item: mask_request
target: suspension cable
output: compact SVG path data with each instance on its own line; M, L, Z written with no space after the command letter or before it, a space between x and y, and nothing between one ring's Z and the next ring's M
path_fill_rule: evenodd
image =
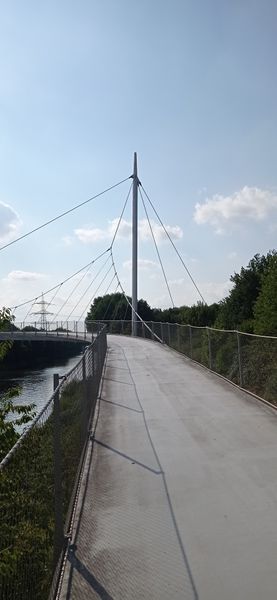
M60 286L57 288L48 304L49 305L50 305L54 302L53 301L56 297L61 287L61 283Z
M111 245L102 253L95 259L88 263L83 267L61 282L51 288L43 293L46 295L51 292L61 288L61 286L77 275L85 269L89 270L90 266L95 262L101 258L105 253L109 252L114 243L128 202L133 184L131 184L120 215L112 240ZM32 298L31 299L19 304L12 307L12 310L15 310L29 304L36 302L41 295ZM73 209L66 212L70 212L76 208L103 194L111 189L118 186L129 179L131 178L129 177L108 189L103 192L79 205ZM69 295L67 299L63 304L59 311L56 313L55 317L57 317L78 286L84 278L86 273L85 273L81 279ZM30 307L25 318L29 315L31 311L31 307ZM55 220L64 215L61 215L53 220ZM52 322L56 319L54 318ZM56 296L56 292L54 296ZM76 305L74 309L75 311Z
M60 287L66 283L85 269L96 262L103 256L108 252L110 252L110 247L109 247L99 255L92 261L84 266L61 282L52 287L45 292L43 292L44 296ZM33 303L41 297L41 294L17 305L11 307L12 310L16 310L16 309L27 305L31 303Z
M187 273L204 304L207 304L195 281L192 276L182 257L179 252L171 237L163 223L160 218L152 202L142 184L141 183L141 187L156 216L160 223L163 229L174 249L181 262Z
M121 283L118 275L114 261L112 249L111 250L112 264L119 286L122 292L125 297L126 301L132 310L133 310L132 304L129 300ZM148 325L140 316L135 310L135 315L136 315L140 322L144 324L144 325L153 336L161 343L163 343L163 342L159 337Z
M59 315L64 307L68 302L72 296L73 294L82 282L88 273L90 269L92 263L90 263L90 264L82 276L68 295L66 299L63 303L62 305L53 318L52 323L56 320Z
M95 297L103 283L107 277L109 273L113 267L113 265L111 264L108 270L102 279L100 283L95 291L93 295L90 299L88 303L80 316L77 321L78 322L81 320L84 314L87 310L92 301Z
M126 321L126 319L128 311L129 306L127 302L126 303L126 308L124 317L124 321Z
M113 238L111 244L111 248L112 248L118 232L123 216L128 202L133 184L132 182L126 198L121 214L119 219L117 225Z
M65 216L94 200L119 186L125 182L130 179L130 176L107 188L103 191L91 197L83 202L79 204L47 221L30 231L26 233L6 244L0 247L0 251L1 251L14 244L29 236L34 233L49 225L61 218Z
M110 253L107 258L94 277L81 296L71 311L67 317L66 321L68 321L73 313L85 296L88 291L95 281L106 265L107 263L110 259Z
M106 315L107 315L113 298L111 297L114 295L111 295L110 299L105 311L103 319L104 320L106 319ZM119 284L117 283L115 290L113 293L114 294L116 294L118 287L119 289ZM113 278L112 282L116 277L115 272Z
M104 296L107 295L110 288L115 278L115 274L114 274L112 279L109 284L104 294Z
M125 210L129 199L132 187L133 184L131 184L120 215L116 228L110 247L108 250L110 251L110 257L111 255L111 251L113 246L120 227ZM89 288L92 284L95 279L94 279L89 286L73 309L68 317L67 321L76 308L85 295ZM109 261L107 260L104 264L104 266ZM81 318L85 311L83 311L83 312L80 318ZM102 269L98 272L99 275L99 273ZM90 304L89 302L88 305Z
M164 268L161 258L160 254L155 237L154 233L148 213L140 187L139 186L139 191L148 223L151 234L158 258L163 275L167 288L172 304L173 308L175 307L174 302L169 285Z

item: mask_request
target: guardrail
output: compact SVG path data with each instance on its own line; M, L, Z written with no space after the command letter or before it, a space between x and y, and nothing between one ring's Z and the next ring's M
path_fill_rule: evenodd
M43 600L55 596L55 584L67 540L66 535L70 529L71 516L90 425L94 412L107 347L105 326L98 325L98 334L91 345L87 347L81 359L69 373L60 379L58 374L54 375L54 392L41 411L0 464L0 594L1 600Z
M137 321L137 336L155 341L159 339L164 343L214 372L222 376L243 389L277 406L277 336L261 336L234 330L222 330L209 327L201 327L161 322L147 321ZM107 327L107 333L131 335L131 321L103 321Z

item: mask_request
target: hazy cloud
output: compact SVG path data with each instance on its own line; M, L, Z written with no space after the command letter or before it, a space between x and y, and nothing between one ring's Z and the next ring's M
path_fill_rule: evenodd
M140 271L148 271L153 269L151 268L155 268L159 265L154 261L146 259L139 259L138 262L138 267ZM132 267L132 261L130 260L123 262L123 267L129 269L129 271Z
M19 229L21 222L18 215L11 206L0 201L0 239L1 243L10 241L15 237Z
M102 228L87 227L75 229L74 232L77 237L82 243L87 244L95 243L104 240L111 240L117 228L119 219L117 218L109 222L108 227L101 229ZM132 232L132 222L122 219L117 235L117 239L130 239ZM146 241L152 238L147 219L139 220L138 229L140 240ZM163 241L167 239L167 235L162 226L151 220L151 224L156 241ZM165 225L165 229L172 238L176 240L183 238L183 230L177 225L172 226L170 225Z
M23 281L27 282L36 281L41 279L46 276L40 273L17 270L14 270L9 273L5 279L5 281L13 282L16 281Z
M240 190L229 196L224 196L217 194L205 200L205 202L196 204L194 214L194 219L197 224L209 224L214 228L217 233L224 233L231 223L249 220L258 222L263 221L270 216L270 213L277 210L277 196L268 190L264 190L254 187L245 186Z

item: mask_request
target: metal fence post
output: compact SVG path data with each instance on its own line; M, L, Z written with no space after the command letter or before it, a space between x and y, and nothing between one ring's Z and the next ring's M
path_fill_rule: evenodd
M164 343L163 330L163 324L164 323L160 322L161 334L161 338L163 343Z
M171 336L170 327L170 323L167 323L168 327L168 344L170 347L171 343Z
M177 324L177 345L179 352L180 350L180 326L181 328L180 324Z
M190 345L190 358L193 358L193 353L192 336L192 329L190 325L188 325L189 329L189 333Z
M240 336L238 331L236 332L237 336L237 340L238 358L239 376L239 381L240 387L243 387L243 374L242 370L241 353L241 349Z
M208 353L209 365L209 369L212 370L212 348L211 343L210 332L208 327L206 327L207 334L208 338Z
M154 334L154 325L152 320L151 323L151 338L154 342L155 339Z
M53 558L54 562L54 566L56 566L63 544L64 537L63 526L63 513L62 490L62 472L61 449L61 432L60 409L60 400L59 391L57 391L54 397L53 421L54 425L53 431L54 439L54 510L55 516L54 539L54 554ZM59 374L55 373L53 376L54 391L59 386Z
M86 358L86 354L84 354L82 358L82 374L83 396L83 402L82 415L83 431L84 439L85 439L88 428L89 410L89 399L90 401L89 392L89 387L87 379Z

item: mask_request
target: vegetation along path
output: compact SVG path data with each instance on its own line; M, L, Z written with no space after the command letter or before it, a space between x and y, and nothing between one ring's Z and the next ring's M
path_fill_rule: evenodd
M175 599L232 600L237 597L246 600L275 600L277 585L276 555L277 541L277 416L274 410L171 350L151 341L117 336L110 336L102 389L91 443L88 452L74 526L74 537L67 557L59 599L105 599L122 600L150 598L157 600Z

